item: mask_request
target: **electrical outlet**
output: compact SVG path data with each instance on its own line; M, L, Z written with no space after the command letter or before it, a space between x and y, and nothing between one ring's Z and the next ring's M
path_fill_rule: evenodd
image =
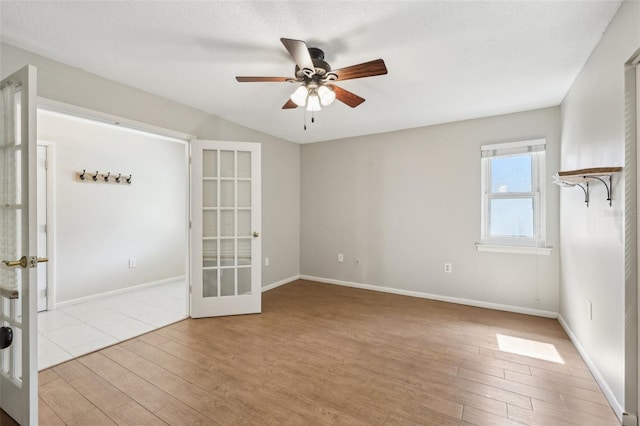
M360 266L361 262L359 257L358 259L356 256L355 260L355 264L356 266Z
M344 257L343 253L338 253L337 257L337 261L340 263L343 263L344 261Z
M443 264L445 274L446 273L452 273L452 263L449 263L447 262Z
M270 265L270 261L269 257L265 257L264 264L264 265L268 267Z
M137 266L137 260L134 258L130 258L129 261L129 268L136 268Z

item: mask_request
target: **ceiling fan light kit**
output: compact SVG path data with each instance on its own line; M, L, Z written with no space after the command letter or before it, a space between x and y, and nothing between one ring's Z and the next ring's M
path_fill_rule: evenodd
M330 66L324 59L324 52L318 48L308 48L304 41L282 38L281 41L296 63L295 78L277 77L236 77L237 82L284 82L299 83L300 85L292 94L287 102L283 105L282 109L293 109L306 106L306 110L311 112L320 111L323 106L328 106L337 99L353 109L365 101L365 99L353 93L332 84L333 82L388 74L384 61L380 59L332 71Z

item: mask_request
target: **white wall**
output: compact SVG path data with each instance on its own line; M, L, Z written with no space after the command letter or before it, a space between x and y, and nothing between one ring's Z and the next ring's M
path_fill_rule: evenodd
M561 193L561 276L560 315L604 380L605 392L614 397L613 405L618 411L624 403L624 340L625 286L624 180L621 174L614 179L613 208L608 206L603 185L592 185L591 206L585 209L582 192L578 189L563 189ZM624 2L601 41L580 73L562 104L562 134L561 169L568 170L599 166L621 166L625 165L624 65L640 46L640 2ZM589 320L587 313L587 300L593 302L593 320Z
M300 230L300 172L299 145L286 141L234 124L223 119L142 91L57 62L2 43L0 47L0 75L6 76L27 64L35 65L38 69L38 92L39 96L77 106L197 136L202 139L255 142L262 143L262 181L263 185L262 248L263 256L270 258L270 266L262 269L262 285L267 285L299 275Z
M111 126L98 125L40 111L38 117L38 139L51 142L55 151L54 175L55 189L55 242L57 255L54 259L56 274L56 303L62 302L137 285L184 276L187 249L186 230L186 149L186 145L130 132ZM133 175L132 184L95 182L88 175L97 171L105 173ZM87 179L83 182L76 179L76 173L87 168ZM128 268L128 261L131 257L137 260L137 268Z
M558 312L558 187L551 184L551 172L559 166L560 113L558 106L539 110L369 136L302 145L302 239L301 274L310 276L502 305L527 310ZM550 256L477 252L474 244L480 240L480 146L489 143L531 139L547 137L547 226L548 244L557 247ZM453 263L453 274L443 273L443 262ZM345 253L345 263L337 263L336 254ZM354 266L354 257L361 258L361 266Z

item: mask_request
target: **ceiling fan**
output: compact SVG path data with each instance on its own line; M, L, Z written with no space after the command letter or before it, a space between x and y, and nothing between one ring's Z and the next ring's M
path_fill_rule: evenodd
M300 84L287 102L283 105L282 109L292 109L304 105L308 111L319 111L321 107L329 105L336 99L353 108L363 103L365 99L332 83L338 81L368 77L387 74L387 70L383 60L379 59L335 70L331 69L330 65L324 60L324 52L318 48L308 48L304 41L282 38L281 41L296 63L295 72L295 77L251 77L237 76L236 81L241 82L287 82Z

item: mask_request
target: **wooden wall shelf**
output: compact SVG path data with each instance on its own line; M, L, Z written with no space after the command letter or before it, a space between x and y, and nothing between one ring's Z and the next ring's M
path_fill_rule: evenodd
M589 183L591 182L598 181L604 184L607 191L607 201L609 201L609 205L612 206L612 175L621 172L623 168L621 167L600 167L596 168L591 168L568 171L561 171L554 175L554 183L564 187L573 187L578 186L585 192L585 202L588 208L589 204Z

